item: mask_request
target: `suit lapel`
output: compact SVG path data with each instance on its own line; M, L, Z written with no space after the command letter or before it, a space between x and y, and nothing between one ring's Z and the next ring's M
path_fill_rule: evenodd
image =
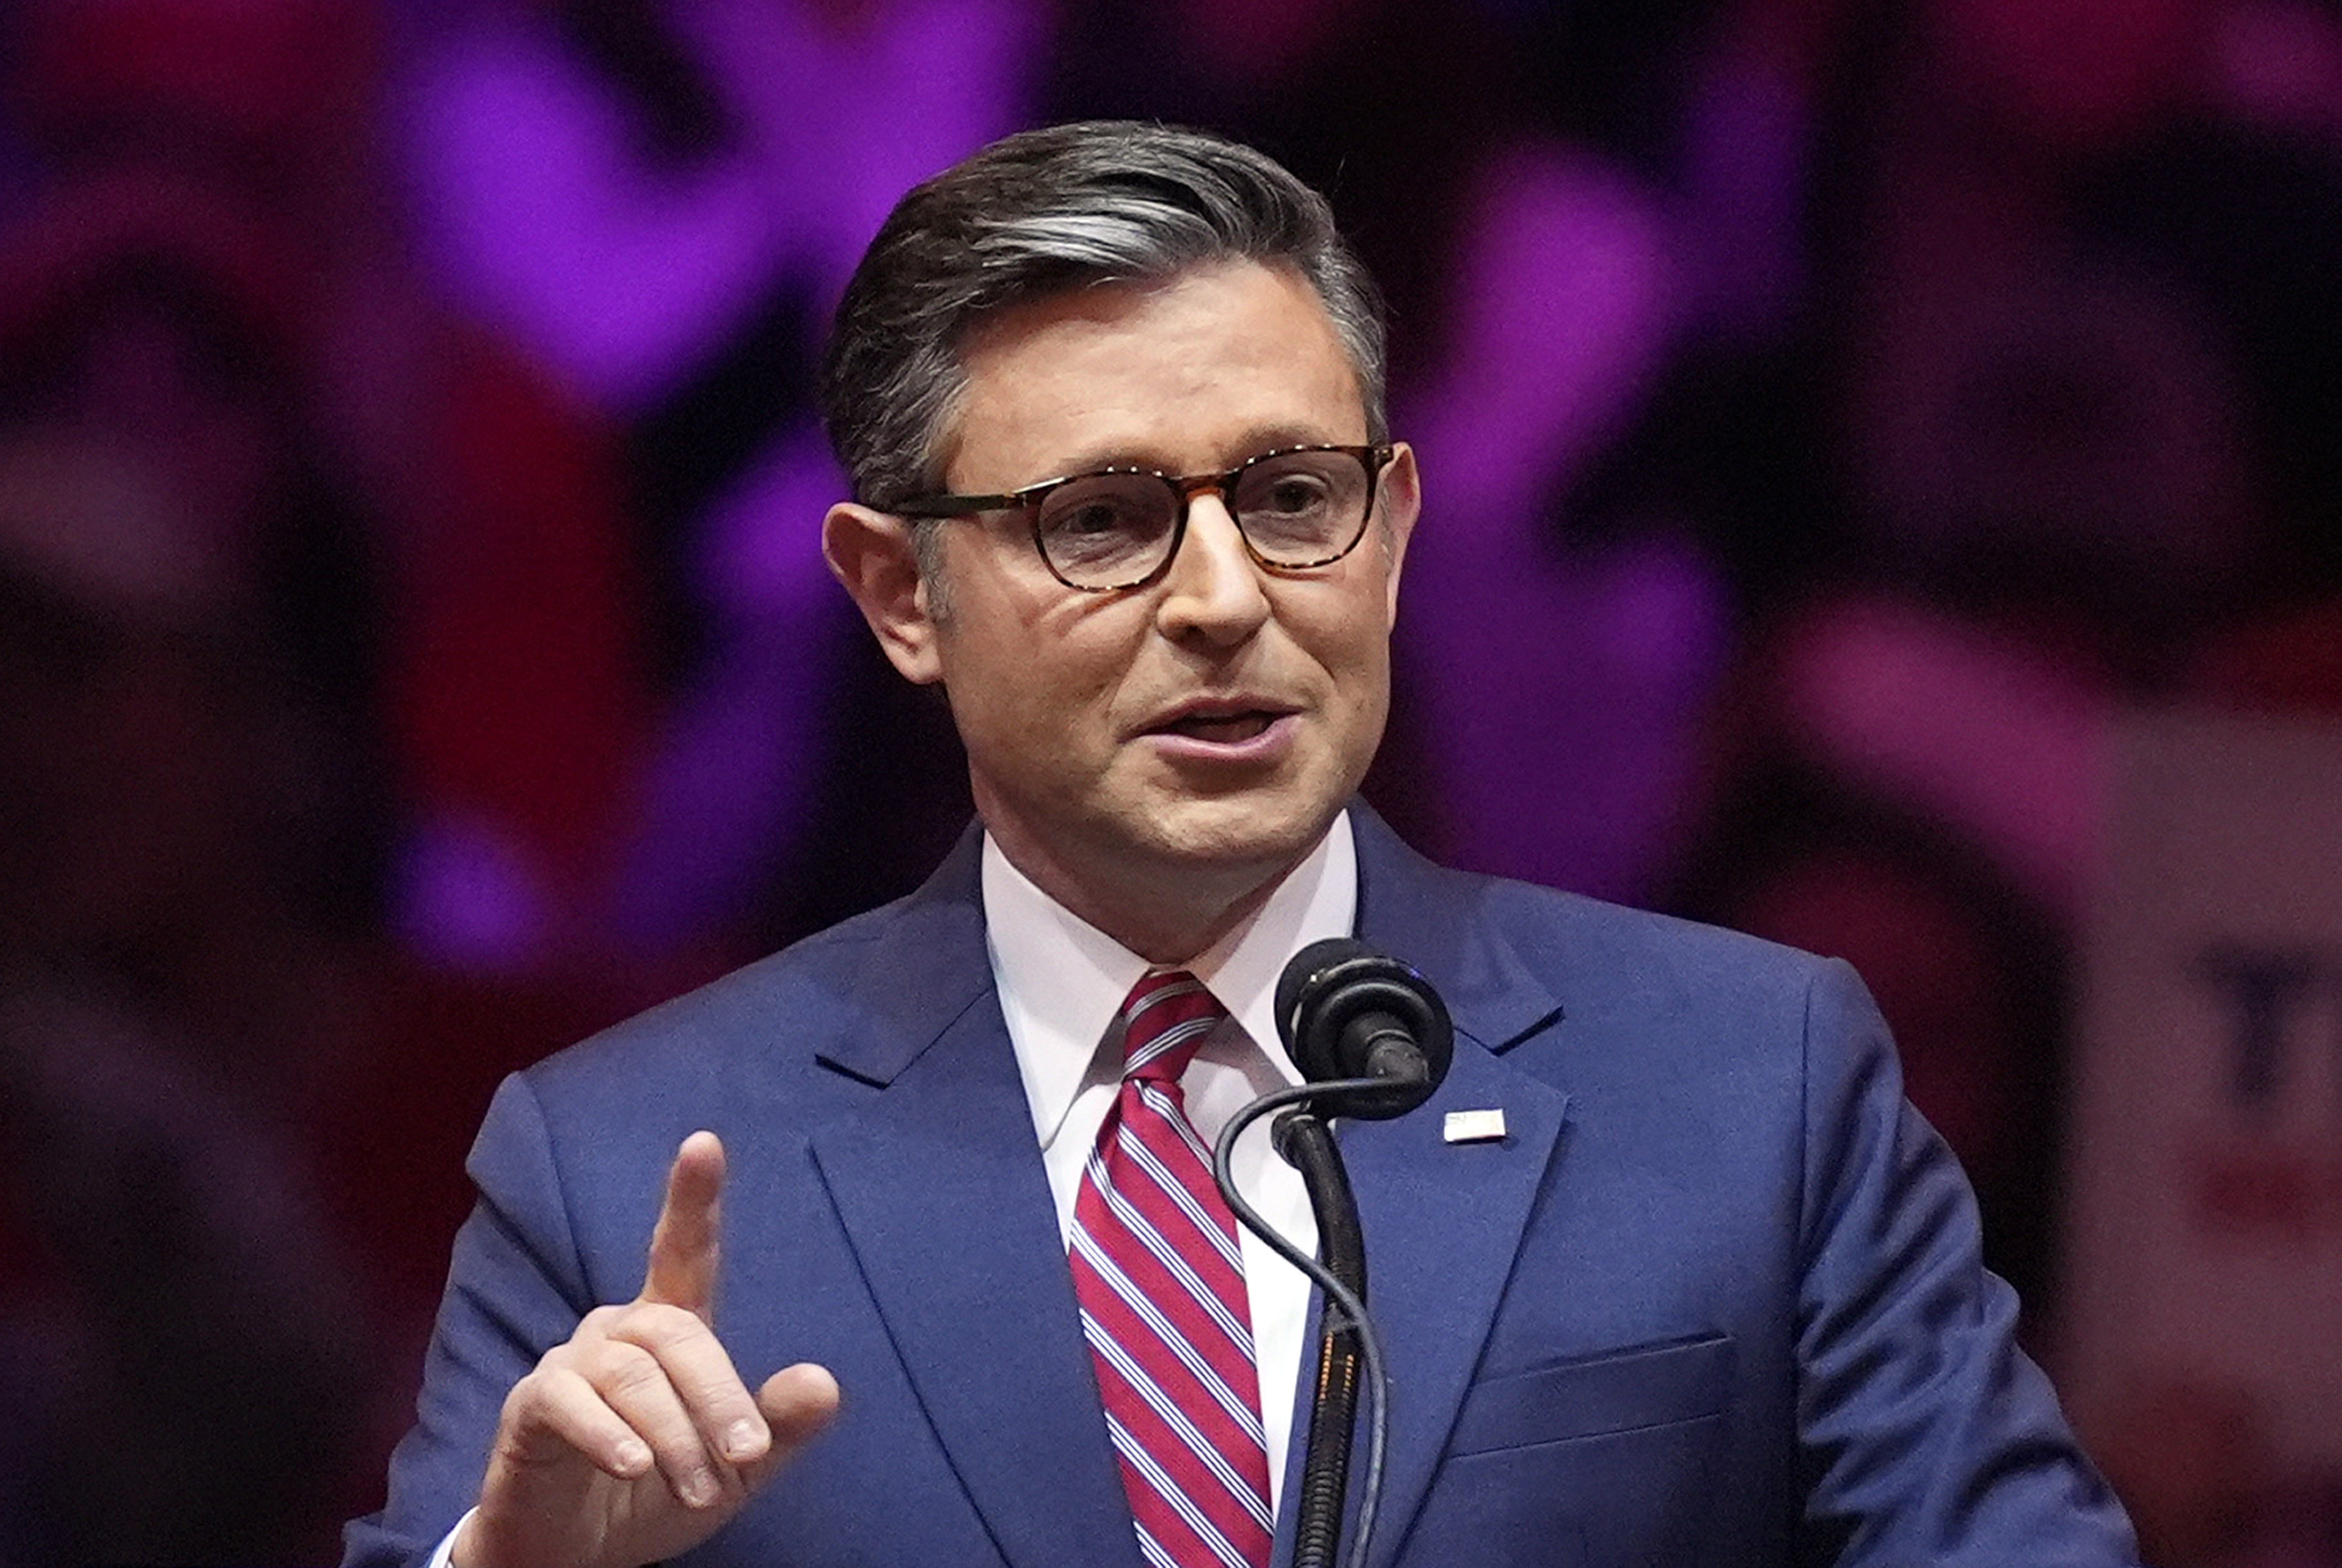
M1500 1052L1559 1023L1563 1010L1546 984L1498 938L1474 903L1489 884L1434 867L1406 849L1364 809L1354 812L1361 865L1361 938L1416 965L1440 991L1456 1022L1458 1048L1450 1074L1430 1102L1401 1119L1343 1126L1340 1144L1358 1200L1368 1264L1369 1301L1381 1333L1391 1383L1390 1438L1374 1561L1391 1563L1426 1493L1477 1363L1567 1117L1567 1095L1506 1064ZM1449 1111L1503 1110L1506 1135L1498 1142L1448 1144L1443 1128Z
M1136 1541L1112 1457L1032 1122L986 960L971 839L873 949L861 989L873 1014L828 1056L833 1066L885 1087L865 1111L816 1131L813 1152L874 1299L933 1429L1007 1563L1014 1564L1137 1564Z
M1368 1303L1381 1334L1391 1388L1389 1444L1374 1561L1389 1563L1426 1495L1468 1388L1565 1120L1566 1098L1466 1042L1460 1042L1456 1063L1441 1090L1426 1104L1397 1121L1354 1124L1341 1130L1340 1145L1357 1195L1368 1266ZM1506 1114L1506 1136L1499 1142L1447 1144L1441 1131L1448 1111L1500 1109Z

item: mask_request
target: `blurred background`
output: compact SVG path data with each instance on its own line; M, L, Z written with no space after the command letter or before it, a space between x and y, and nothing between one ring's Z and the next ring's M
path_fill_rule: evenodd
M2160 706L2342 720L2342 6L2330 0L13 0L0 14L0 1563L327 1563L405 1423L476 1122L499 1076L643 1005L915 884L966 821L966 784L944 710L887 672L817 560L818 519L840 490L812 409L825 320L862 245L905 187L1013 127L1086 115L1158 117L1236 133L1327 191L1393 305L1395 430L1420 450L1427 504L1410 566L1394 728L1367 793L1420 848L1461 864L1718 921L1855 961L1896 1025L1915 1097L1977 1179L1994 1264L2026 1290L2036 1347L2053 1356L2076 984L2123 715ZM2342 1472L2287 1459L2247 1393L2175 1382L2091 1435L2167 1565L2342 1563ZM2342 1226L2342 1154L2309 1170L2317 1225Z

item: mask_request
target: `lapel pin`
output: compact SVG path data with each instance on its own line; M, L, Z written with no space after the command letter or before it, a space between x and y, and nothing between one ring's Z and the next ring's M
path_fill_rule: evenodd
M1444 1118L1443 1137L1450 1144L1502 1141L1506 1135L1506 1115L1502 1108L1447 1112Z

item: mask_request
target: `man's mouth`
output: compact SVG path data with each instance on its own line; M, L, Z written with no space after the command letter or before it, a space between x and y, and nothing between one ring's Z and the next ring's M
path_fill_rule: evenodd
M1279 715L1264 711L1249 710L1236 713L1200 713L1181 716L1162 726L1165 732L1215 744L1236 744L1255 738L1264 733Z

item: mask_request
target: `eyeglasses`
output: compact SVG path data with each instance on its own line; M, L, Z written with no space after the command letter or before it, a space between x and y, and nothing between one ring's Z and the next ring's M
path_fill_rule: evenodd
M1049 480L997 494L946 494L916 499L893 509L906 519L939 519L1009 508L1028 511L1036 547L1053 575L1068 587L1086 592L1107 592L1148 585L1166 569L1183 541L1191 500L1198 492L1216 492L1233 518L1252 557L1267 570L1290 573L1330 564L1349 554L1365 534L1381 473L1396 451L1386 445L1306 445L1262 454L1223 474L1181 477L1137 468L1115 467Z

